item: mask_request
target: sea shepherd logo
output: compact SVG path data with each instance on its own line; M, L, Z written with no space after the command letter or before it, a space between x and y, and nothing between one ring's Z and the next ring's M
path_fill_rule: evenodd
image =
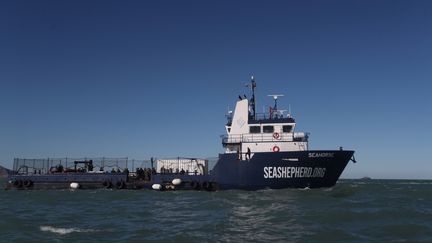
M325 176L326 168L318 167L312 168L314 167L264 167L264 178L318 178L322 178Z

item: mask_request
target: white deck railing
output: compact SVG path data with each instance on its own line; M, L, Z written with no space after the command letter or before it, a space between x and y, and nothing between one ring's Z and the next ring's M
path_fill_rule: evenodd
M275 133L261 133L259 134L236 134L226 135L222 136L222 142L225 144L235 143L252 142L282 142L301 141L305 141L305 143L308 139L308 134L306 133L276 133L279 135L275 135Z

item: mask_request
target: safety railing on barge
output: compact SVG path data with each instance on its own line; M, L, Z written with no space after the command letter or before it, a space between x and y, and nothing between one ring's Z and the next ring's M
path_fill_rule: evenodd
M53 171L53 168L61 168L65 171L80 171L86 169L83 164L75 162L92 161L92 171L97 172L123 172L126 168L130 171L134 171L138 168L152 168L151 160L140 160L130 159L126 157L124 158L108 158L102 157L100 158L57 158L35 159L28 159L16 158L14 159L13 170L14 174L48 174Z
M192 175L197 174L207 174L217 162L217 158L200 159L198 158L184 158L180 157L168 159L162 159L152 158L148 160L139 160L126 158L108 158L104 157L98 158L58 158L32 159L14 158L13 173L18 174L30 175L35 174L46 174L53 173L53 169L56 169L62 166L62 172L77 172L84 171L88 172L83 163L76 164L75 162L87 162L91 161L92 165L92 172L116 172L114 173L124 172L126 167L131 174L139 173L143 169L154 169L154 173L170 174L181 173L183 169L184 174ZM55 171L57 174L59 171Z

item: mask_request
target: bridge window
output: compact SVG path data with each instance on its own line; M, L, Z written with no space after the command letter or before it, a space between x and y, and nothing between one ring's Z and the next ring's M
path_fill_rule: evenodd
M266 133L273 133L274 131L274 127L272 126L263 126L263 132Z
M250 133L261 133L261 127L259 126L250 126Z
M290 125L287 125L283 126L283 132L286 133L290 133L292 130L292 126Z

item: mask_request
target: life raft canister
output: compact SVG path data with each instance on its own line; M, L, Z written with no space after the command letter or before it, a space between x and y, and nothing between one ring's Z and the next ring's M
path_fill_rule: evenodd
M281 149L277 146L274 146L272 150L274 151L272 152L279 152L280 150Z
M281 139L280 134L278 132L274 132L276 133L273 133L273 138L279 140Z

